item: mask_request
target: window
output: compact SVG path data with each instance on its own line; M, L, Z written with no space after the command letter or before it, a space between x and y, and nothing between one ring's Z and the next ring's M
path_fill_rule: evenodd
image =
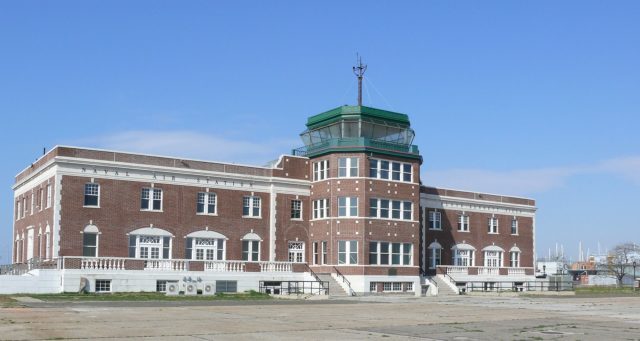
M157 280L156 283L156 292L166 292L167 284L167 280Z
M442 265L442 249L440 248L432 248L430 249L429 250L429 268L432 269L436 269L436 267Z
M328 253L327 246L328 242L326 241L322 241L321 245L322 249L322 253L321 264L327 264L328 260Z
M369 177L379 179L396 181L411 182L412 180L412 165L408 163L394 162L383 160L379 160L371 159L369 163Z
M511 222L511 234L513 235L517 235L518 233L518 222L517 218L513 217L512 221Z
M515 251L511 251L510 254L510 267L514 267L515 268L520 267L520 252Z
M304 256L305 246L304 242L295 241L290 241L288 244L288 258L289 262L302 263L304 262Z
M17 209L16 216L16 220L19 220L21 218L22 206L21 202L19 199L17 202Z
M259 253L260 243L259 241L243 240L242 243L242 260L245 261L252 261L254 262L259 261Z
M358 217L358 197L338 197L338 217Z
M237 281L223 280L216 280L216 292L219 293L233 293L237 292Z
M302 219L302 201L300 200L292 200L291 203L291 219L299 220Z
M338 178L354 178L358 176L358 157L342 157L338 159Z
M35 210L35 195L32 191L31 197L31 201L30 204L31 202L30 214L33 215Z
M315 162L313 165L313 179L314 181L318 181L323 180L328 178L329 160L321 160L323 161Z
M41 187L39 190L39 207L40 211L42 211L44 207L44 195L43 190Z
M141 195L141 210L154 211L162 211L162 189L154 188L143 188Z
M97 257L98 255L97 251L98 245L98 235L99 234L95 233L84 232L83 235L83 256L86 257Z
M46 255L46 259L51 259L52 257L51 248L50 233L48 225L47 228L45 235L46 236L45 240L46 244L45 249Z
M453 250L453 265L458 266L474 266L474 251L472 250L462 250L456 249L458 250Z
M84 206L94 207L98 207L99 205L99 184L93 183L87 183L86 185L85 183L84 194Z
M429 229L436 230L440 230L442 229L441 224L441 212L435 211L430 211L428 212L429 220Z
M379 199L371 198L370 201L370 211L369 216L373 218L391 219L408 220L412 220L412 211L413 203L410 201L400 201L383 199Z
M243 217L261 217L261 209L260 211L261 203L261 198L256 196L243 196Z
M171 248L172 246L171 237L167 236L151 235L137 235L133 234L129 236L129 257L143 259L171 259Z
M216 205L217 201L217 197L215 193L209 192L199 192L197 195L197 201L196 214L202 214L215 215L217 212L217 207Z
M351 265L358 264L357 246L358 242L354 241L338 240L338 265Z
M319 261L319 247L318 242L313 242L312 247L312 251L313 255L312 264L315 265L320 264Z
M401 243L379 242L370 242L369 249L369 265L412 265L412 243Z
M190 237L186 238L185 251L185 259L202 260L226 260L225 251L225 239L221 238L195 238Z
M488 233L493 234L497 234L498 232L498 218L496 217L492 217L488 219Z
M22 212L22 217L23 219L26 215L27 207L26 197L23 197L22 204L23 211Z
M47 185L46 190L47 192L46 207L47 208L51 207L52 197L51 185Z
M111 290L111 280L104 280L96 279L95 284L95 292L110 292Z
M313 203L313 219L320 219L327 218L329 214L329 212L328 199L318 199L320 200L315 200Z
M462 213L458 218L458 231L470 232L469 231L469 216L464 213Z
M484 251L484 266L487 267L497 268L502 266L502 252L496 251Z

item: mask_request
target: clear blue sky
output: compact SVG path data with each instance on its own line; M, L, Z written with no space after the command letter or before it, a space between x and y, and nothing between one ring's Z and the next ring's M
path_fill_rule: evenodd
M599 241L603 250L621 241L640 241L637 211L640 188L640 20L640 1L421 1L411 2L187 1L1 1L0 6L0 100L2 160L0 172L0 263L6 263L10 245L13 177L41 154L43 147L65 144L146 152L259 165L302 144L298 137L308 116L344 104L355 104L355 81L350 69L358 51L368 65L364 104L409 114L424 158L422 178L425 184L532 197L538 201L537 250L542 255L558 241L575 260L579 240L594 252Z

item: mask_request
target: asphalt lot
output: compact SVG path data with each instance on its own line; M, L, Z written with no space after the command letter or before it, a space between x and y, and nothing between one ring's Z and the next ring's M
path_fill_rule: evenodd
M393 297L370 297L315 301L298 301L282 300L249 302L243 301L195 302L23 302L18 306L0 309L0 340L61 339L92 339L119 340L143 338L147 340L341 340L376 339L499 340L640 340L640 297L486 297L457 296L439 298Z

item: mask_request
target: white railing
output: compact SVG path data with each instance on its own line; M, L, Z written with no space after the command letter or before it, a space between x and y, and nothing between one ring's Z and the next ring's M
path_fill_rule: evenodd
M508 268L507 273L510 276L521 276L526 274L525 269L523 268Z
M499 268L493 267L478 267L478 275L500 275L500 273Z
M292 263L286 262L259 262L261 272L292 272Z
M157 260L154 259L150 260L145 260L145 265L144 270L164 271L188 271L188 261L184 260Z
M125 262L126 258L113 258L109 257L107 258L81 258L80 263L80 269L101 270L125 270Z
M467 275L468 274L468 270L469 268L465 266L441 266L445 268L445 273L450 274L463 274Z
M204 266L204 271L213 272L245 272L245 262L241 261L205 261Z

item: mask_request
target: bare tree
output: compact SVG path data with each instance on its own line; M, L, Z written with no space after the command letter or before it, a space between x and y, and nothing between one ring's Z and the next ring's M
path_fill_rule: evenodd
M607 271L616 277L618 286L621 286L623 278L628 274L634 261L640 262L640 247L634 243L628 242L616 245L609 253L606 260L603 260L604 263L599 266L602 269Z

